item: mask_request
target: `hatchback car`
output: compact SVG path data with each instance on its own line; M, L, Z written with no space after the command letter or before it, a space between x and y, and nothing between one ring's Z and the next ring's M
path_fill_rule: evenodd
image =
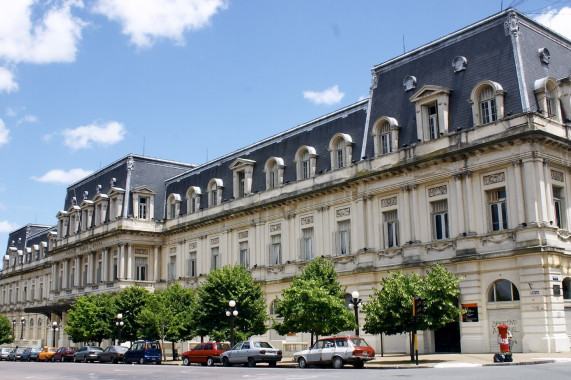
M204 366L211 366L215 363L220 362L220 355L224 352L231 349L230 345L228 343L210 342L205 343L201 343L196 346L192 350L184 352L182 355L183 364L187 366L193 363L199 363Z
M0 360L7 360L9 354L12 352L13 348L0 348Z
M75 352L78 350L76 347L69 347L63 346L65 347L60 347L52 357L51 360L53 362L59 361L63 362L68 361L73 361Z
M331 365L335 368L342 368L344 364L351 364L356 368L363 368L365 362L374 359L375 353L374 349L369 346L363 338L357 337L332 337L320 339L309 349L294 353L294 359L298 364L300 368L304 368L310 365Z
M40 353L38 353L36 361L47 361L51 360L51 358L55 353L58 349L57 347L49 347L45 346Z
M263 341L243 341L236 344L232 349L221 354L221 359L224 366L230 366L234 364L246 364L251 367L254 367L258 363L266 362L272 367L275 367L282 358L282 351L272 347L270 343Z
M42 349L38 347L32 347L27 349L22 353L21 360L24 361L28 361L28 362L37 360L37 356Z
M160 342L156 341L137 341L132 344L130 349L125 353L123 359L123 363L127 364L135 362L142 364L148 363L152 363L161 364L162 360L162 352Z
M16 348L10 352L7 358L8 361L21 361L21 359L22 353L27 349L25 348Z
M107 362L114 363L122 362L124 355L128 349L127 347L119 346L109 346L102 352L98 354L98 361L101 363Z
M94 346L84 346L74 353L73 360L75 362L79 362L83 361L85 363L90 362L94 362L98 360L98 355L103 351L100 347Z

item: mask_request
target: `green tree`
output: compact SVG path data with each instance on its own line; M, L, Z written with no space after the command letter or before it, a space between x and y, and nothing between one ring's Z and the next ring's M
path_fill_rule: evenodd
M416 330L439 329L449 323L457 320L462 311L457 305L460 290L458 286L462 278L446 270L440 263L430 267L425 276L421 277L414 273L405 273L401 270L391 273L381 281L381 290L373 289L373 295L368 303L364 304L363 309L366 314L365 320L364 331L371 334L383 334L391 335L410 332L410 343L412 349L412 333L416 325ZM426 312L420 317L413 317L413 299L415 295L425 298L424 304ZM413 353L411 348L411 358Z
M140 317L140 313L146 305L151 296L149 292L145 288L134 286L129 286L116 293L114 297L115 309L114 307L115 313L122 313L124 325L121 331L122 341L133 341L139 338L138 334L143 330L142 321Z
M228 265L211 272L204 283L198 288L198 292L200 300L195 315L197 326L197 334L201 336L209 335L211 339L230 341L230 318L226 316L229 301L235 300L238 313L234 320L235 332L235 341L247 339L251 336L265 333L267 329L265 323L268 319L264 297L260 284L254 281L250 273L243 267L239 265L232 266Z
M10 321L4 316L0 315L0 344L11 343L13 342L13 336L12 325Z
M111 338L113 333L112 324L115 319L114 304L111 294L101 293L103 294L93 294L76 298L76 302L68 312L67 324L65 328L66 334L75 342L96 342L101 345L102 339Z
M333 334L355 328L355 317L345 306L344 295L345 291L337 280L337 274L332 263L323 258L318 258L306 266L300 275L294 277L290 286L282 292L283 299L277 299L275 305L275 311L283 321L274 323L273 328L280 334L284 335L290 332L311 332L312 345L314 336Z
M182 340L187 340L194 337L195 324L192 318L198 303L196 292L192 289L182 287L179 283L175 283L164 290L156 290L150 297L146 305L141 311L139 317L142 328L140 332L143 337L147 339L160 339L164 349L164 340L170 340L173 345L173 354L174 352L174 342Z

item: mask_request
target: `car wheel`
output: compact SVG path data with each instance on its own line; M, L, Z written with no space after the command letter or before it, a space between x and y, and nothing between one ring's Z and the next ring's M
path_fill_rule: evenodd
M256 366L256 362L254 358L253 357L249 357L248 360L248 366L250 367L254 367Z
M354 368L361 369L364 367L364 362L360 360L357 361L353 364Z
M157 361L156 364L157 365L161 365L162 362L161 361Z
M223 357L222 361L223 365L223 366L228 367L232 366L231 365L231 362L230 364L228 357Z
M56 360L54 356L52 356L51 361L51 362L55 362Z
M65 358L63 355L61 358L61 362L65 362Z
M145 362L144 358L140 358L139 363L140 364L144 364Z
M271 361L268 363L270 367L275 367L277 366L277 362L275 361Z
M307 368L307 362L305 358L301 357L298 360L299 369L300 368Z
M29 356L27 359L28 362L31 362L31 358Z
M88 363L88 359L86 355L83 360L84 363Z
M190 365L190 361L188 357L183 357L183 364L184 366L188 366Z
M214 364L214 359L212 357L208 357L206 363L207 366L213 366Z
M336 357L333 358L333 366L335 369L339 369L343 367L343 361L341 357L336 356Z
M112 364L116 364L118 363L118 359L116 357L112 357L110 361Z

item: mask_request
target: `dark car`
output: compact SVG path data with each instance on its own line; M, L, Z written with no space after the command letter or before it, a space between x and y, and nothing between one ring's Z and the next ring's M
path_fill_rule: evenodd
M224 366L230 366L234 364L245 364L253 368L258 363L264 362L269 364L270 367L275 367L278 361L282 360L282 351L275 348L269 343L264 341L245 341L237 343L232 349L221 354L221 359Z
M27 349L22 353L21 358L22 361L29 361L27 362L33 361L37 361L37 357L38 353L42 350L40 347L32 347Z
M82 346L79 350L75 352L73 359L74 362L78 362L82 361L86 363L89 362L93 362L98 360L98 355L103 351L100 347L94 346Z
M156 341L137 341L132 344L130 349L126 352L123 358L123 363L127 364L135 362L142 364L148 363L152 363L161 364L162 358L162 354L160 342Z
M98 361L101 363L107 362L114 363L122 362L123 360L124 354L128 351L128 347L118 346L109 346L102 352L98 354Z
M7 358L7 360L12 361L20 361L21 359L22 354L25 350L25 348L16 348L10 352Z
M73 361L74 359L74 354L78 351L77 347L67 347L63 346L65 347L60 347L54 354L51 359L52 362L60 361L62 362L69 361Z
M199 343L196 347L189 351L184 352L182 355L183 364L187 366L193 363L199 363L204 366L211 366L215 363L220 362L220 355L224 352L231 349L230 345L228 343L212 342L208 342L204 343Z

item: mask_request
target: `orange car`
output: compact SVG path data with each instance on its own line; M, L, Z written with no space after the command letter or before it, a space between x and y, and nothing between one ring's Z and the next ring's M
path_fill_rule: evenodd
M41 352L37 354L37 361L47 361L51 360L51 358L55 353L58 349L57 347L49 347L45 346Z

